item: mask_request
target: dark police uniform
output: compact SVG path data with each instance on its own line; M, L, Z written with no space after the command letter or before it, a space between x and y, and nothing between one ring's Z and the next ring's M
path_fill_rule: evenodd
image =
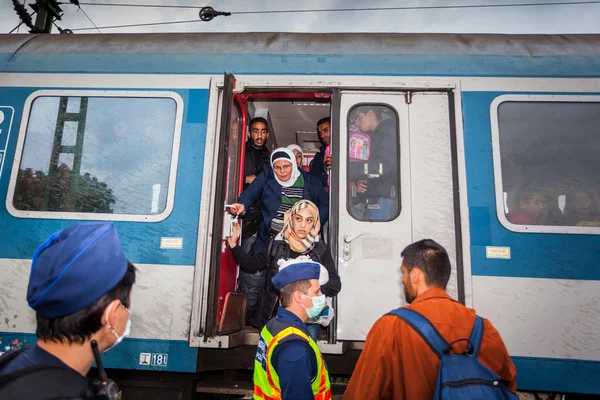
M73 225L50 236L35 252L33 256L27 295L28 304L42 317L48 320L53 320L69 316L93 304L117 285L123 278L127 270L128 262L123 252L117 233L112 223L83 223ZM54 355L37 345L32 348L7 353L0 358L0 400L20 399L89 399L88 382L85 376L70 367Z

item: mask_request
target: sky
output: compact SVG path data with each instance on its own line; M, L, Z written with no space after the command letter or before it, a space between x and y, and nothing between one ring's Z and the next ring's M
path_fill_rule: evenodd
M56 23L62 28L76 30L75 33L98 33L93 24L99 27L102 33L196 32L376 32L431 33L483 33L536 34L600 33L600 2L586 2L578 0L365 0L221 0L210 3L197 0L80 0L82 11L67 0L63 0L64 17ZM382 10L334 12L311 12L235 14L237 12L248 12L286 10L319 10L347 8L436 7L471 6L466 8ZM0 0L0 32L7 33L19 24L19 19L10 0ZM199 8L209 5L220 11L226 11L235 13L228 17L220 16L209 22L201 22L198 16ZM162 22L195 21L186 23L110 29L108 26ZM144 4L194 7L187 8L115 7L107 4L133 4L137 5ZM477 7L483 5L503 5L520 4L516 7ZM28 33L27 27L22 26L19 33ZM548 5L525 6L524 4L543 3ZM21 0L21 3L32 4L35 0ZM567 5L555 3L581 3Z

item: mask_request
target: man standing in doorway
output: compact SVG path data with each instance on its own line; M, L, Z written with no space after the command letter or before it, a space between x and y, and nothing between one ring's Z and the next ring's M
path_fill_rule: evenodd
M244 168L244 191L270 162L270 153L266 145L269 135L269 131L267 121L261 117L256 117L251 120L249 126L249 139L246 144ZM249 273L239 270L239 290L247 294L247 316L252 315L252 311L256 309L258 301L264 291L265 271L260 271L256 273ZM242 237L241 248L247 253L251 253L251 249L256 240L258 231L262 221L261 200L259 199L251 205L242 220Z
M321 118L317 123L317 131L321 146L319 150L315 155L312 162L310 170L310 174L320 179L324 188L328 189L328 175L327 171L331 168L331 155L326 155L326 150L330 143L330 117Z

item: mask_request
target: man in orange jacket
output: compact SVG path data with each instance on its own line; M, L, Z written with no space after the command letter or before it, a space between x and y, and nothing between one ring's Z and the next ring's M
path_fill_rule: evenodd
M356 366L345 393L345 399L367 400L371 399L420 400L433 398L440 362L439 358L419 334L403 320L393 315L387 315L380 318L371 329L367 337L364 348ZM407 246L402 253L402 283L408 308L421 314L429 320L448 343L464 338L469 338L476 318L476 312L452 299L445 290L451 271L450 261L446 250L433 240L425 239ZM483 337L478 360L505 380L510 390L516 391L516 371L505 346L498 332L488 320L484 319ZM458 353L465 352L467 345L465 341L454 343L453 349Z

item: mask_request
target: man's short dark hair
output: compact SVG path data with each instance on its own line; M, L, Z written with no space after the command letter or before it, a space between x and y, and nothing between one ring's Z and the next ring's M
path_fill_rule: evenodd
M299 291L302 293L307 294L308 290L311 286L310 280L299 280L301 281L296 281L289 284L280 289L279 296L282 307L286 308L292 303L292 299L294 291Z
M317 128L324 123L330 123L331 120L330 117L325 117L318 120L316 127L317 125Z
M429 286L439 287L445 289L451 274L451 264L446 250L439 244L433 240L429 239L423 239L407 246L401 253L403 260L403 264L409 273L417 266L422 271L425 277L425 283Z
M36 335L39 340L49 341L73 344L82 344L87 340L102 327L102 319L104 311L109 304L115 300L119 299L125 307L130 308L130 293L136 278L136 267L128 260L127 271L119 283L107 293L89 306L71 315L59 318L51 319L47 319L41 316L39 312L36 315L37 322Z
M383 106L375 105L363 105L365 106L361 106L357 107L357 113L361 113L366 114L370 111L371 111L375 114L376 118L380 121L382 120L382 111L384 107Z
M250 121L249 126L250 130L252 130L252 126L257 123L264 123L267 129L267 132L271 132L269 131L269 127L266 119L262 117L255 117Z

